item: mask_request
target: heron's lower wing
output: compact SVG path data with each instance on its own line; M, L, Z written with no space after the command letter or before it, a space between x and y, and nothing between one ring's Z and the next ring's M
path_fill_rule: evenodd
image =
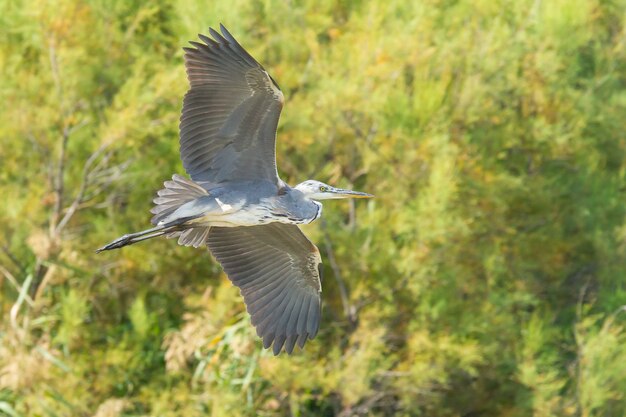
M275 156L275 142L276 130L284 99L281 91L262 66L244 50L222 25L221 34L210 28L213 39L200 35L203 42L191 42L194 47L185 49L185 62L190 88L184 99L180 125L180 154L185 169L194 181L207 181L215 183L231 180L265 179L278 183Z
M319 328L321 309L321 288L320 273L321 259L317 247L310 242L297 226L278 223L245 227L211 227L207 243L212 253L222 265L230 280L240 289L254 325L266 348L273 344L273 353L277 354L284 348L287 353L291 353L296 343L302 348L307 339L313 339Z

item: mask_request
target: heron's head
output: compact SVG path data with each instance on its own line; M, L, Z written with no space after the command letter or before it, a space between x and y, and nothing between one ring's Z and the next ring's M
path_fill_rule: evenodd
M307 180L294 187L310 199L315 200L339 199L352 198L373 198L374 196L367 193L332 187L332 186L326 184L315 180Z

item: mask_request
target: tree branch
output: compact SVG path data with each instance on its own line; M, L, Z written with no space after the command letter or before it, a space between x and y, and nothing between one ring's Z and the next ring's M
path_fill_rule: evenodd
M345 317L347 318L351 326L356 325L356 320L355 309L350 303L346 286L343 280L341 271L336 261L333 248L330 240L328 234L325 220L322 218L322 227L324 238L324 245L327 252L328 260L338 285L341 300Z
M81 183L79 190L71 205L65 212L65 214L56 226L54 232L54 236L58 237L63 229L67 224L76 212L81 204L83 203L86 191L90 183L90 179L92 172L90 169L96 159L103 153L107 146L108 145L103 145L88 158L84 165Z

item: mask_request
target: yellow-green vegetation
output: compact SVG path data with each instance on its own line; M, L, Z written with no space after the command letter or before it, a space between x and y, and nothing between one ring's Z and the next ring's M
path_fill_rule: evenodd
M626 51L626 0L360 0L177 0L0 0L0 415L16 416L394 416L626 416ZM261 348L239 294L206 251L183 248L163 238L97 256L93 250L120 235L148 227L153 194L172 173L184 173L178 155L178 119L186 83L181 47L221 21L278 81L287 99L277 136L280 175L291 184L310 178L374 193L378 198L366 203L327 202L323 220L305 229L320 248L324 261L323 323L318 337L295 355L275 357Z

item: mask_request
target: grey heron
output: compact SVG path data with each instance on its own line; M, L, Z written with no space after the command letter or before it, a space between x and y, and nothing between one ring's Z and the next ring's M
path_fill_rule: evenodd
M184 60L190 87L184 98L180 126L180 155L185 170L191 179L176 175L166 182L154 200L152 228L123 236L100 248L97 252L115 249L159 236L177 238L180 245L198 247L206 244L233 284L239 287L253 324L266 349L272 346L275 356L283 349L290 355L297 343L302 349L307 340L315 337L319 329L321 312L321 258L317 247L303 234L298 225L310 223L319 218L322 212L321 200L347 198L372 198L371 194L338 188L313 180L307 180L292 188L278 177L275 156L275 141L278 121L284 102L284 96L274 79L234 38L221 24L221 33L209 28L212 38L199 34L200 42L190 42L192 46L185 48Z

